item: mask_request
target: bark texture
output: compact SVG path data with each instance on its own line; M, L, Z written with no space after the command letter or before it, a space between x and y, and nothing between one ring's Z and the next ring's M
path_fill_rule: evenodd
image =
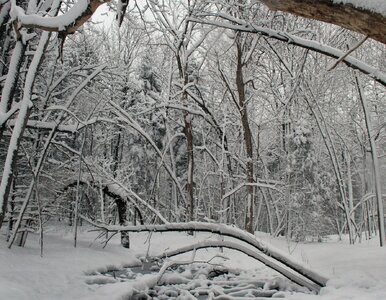
M358 8L350 4L339 4L335 3L331 0L260 0L272 10L279 10L303 17L321 21L337 25L366 35L373 39L385 44L386 44L386 16L364 9Z

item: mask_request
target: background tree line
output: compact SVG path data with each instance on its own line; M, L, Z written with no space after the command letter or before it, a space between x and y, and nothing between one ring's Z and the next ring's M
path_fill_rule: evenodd
M55 33L24 27L9 21L10 1L1 1L0 72L1 99L0 106L1 224L6 227L10 245L18 238L18 243L23 244L27 231L36 230L42 234L45 222L54 219L76 227L82 216L106 224L153 223L198 221L233 224L250 232L258 230L300 241L307 239L321 240L324 235L349 233L351 244L365 236L369 239L383 226L381 187L384 183L385 115L385 48L383 44L342 28L270 10L255 1L197 1L145 1L129 5L119 28L88 24L74 34ZM46 1L15 1L29 14L55 15L76 7L72 2ZM346 58L342 55L359 42L364 43ZM125 233L122 238L123 245L130 246ZM341 56L342 63L332 65Z

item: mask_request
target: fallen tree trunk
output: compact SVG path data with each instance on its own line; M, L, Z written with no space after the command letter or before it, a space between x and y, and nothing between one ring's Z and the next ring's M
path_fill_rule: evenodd
M320 287L325 287L327 280L327 278L309 269L295 261L280 251L258 239L253 235L237 228L222 224L218 224L199 222L177 223L171 223L159 225L124 226L114 226L96 223L91 220L83 218L88 222L96 227L109 232L120 232L124 231L131 232L182 232L190 231L201 232L209 232L234 238L247 244L261 251L263 255L270 257L303 276Z
M219 247L235 250L243 253L250 257L255 259L267 266L273 269L287 278L292 281L313 291L319 292L321 286L310 281L290 270L280 265L276 262L266 256L237 243L229 241L205 241L198 243L194 244L171 251L155 257L154 258L158 259L163 258L170 257L193 251L200 249L211 248L221 248Z

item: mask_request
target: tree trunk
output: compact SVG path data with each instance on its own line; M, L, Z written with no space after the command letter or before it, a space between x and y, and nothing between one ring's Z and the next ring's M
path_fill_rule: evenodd
M259 0L273 10L278 10L304 17L329 23L341 26L347 29L361 33L370 37L382 43L386 44L386 17L380 13L375 13L369 9L359 8L347 3L338 3L331 0Z
M378 226L379 230L379 236L380 246L383 247L385 243L385 235L384 214L382 193L381 189L379 165L376 143L375 142L375 138L372 132L372 126L370 116L368 109L367 102L364 96L359 80L357 76L355 76L356 85L358 90L359 97L361 102L364 114L367 132L370 144L371 152L374 177L375 191L377 203Z
M351 156L348 151L349 150L345 150L345 156L347 167L347 177L348 197L348 204L349 210L350 222L352 222L352 225L355 226L355 222L354 201L352 178L351 167Z
M0 115L5 114L10 110L13 101L14 95L19 77L19 73L23 60L24 55L27 45L21 41L17 41L12 53L11 60L9 64L9 68L4 85L2 89L0 105ZM1 142L4 133L6 120L0 122L0 140Z
M243 69L242 56L243 52L241 42L239 39L236 44L237 52L236 84L237 86L238 98L244 137L244 143L247 157L246 170L247 183L254 183L253 170L253 153L252 136L249 124L246 101L245 90L245 85L243 75ZM245 222L245 228L248 232L253 233L254 231L254 189L253 185L247 185L247 200Z
M115 197L117 198L114 198L117 208L118 214L118 218L119 224L123 226L127 225L127 202L120 198ZM129 233L127 232L121 232L121 245L125 248L130 248L130 244Z
M193 176L194 168L193 145L193 137L192 130L191 117L187 112L184 116L184 132L186 140L187 150L187 160L188 164L187 171L187 180L186 189L187 193L188 211L188 220L191 221L193 220L194 212L194 189Z

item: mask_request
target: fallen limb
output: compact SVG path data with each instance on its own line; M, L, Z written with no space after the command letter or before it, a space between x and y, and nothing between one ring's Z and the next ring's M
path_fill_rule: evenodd
M124 231L131 232L184 232L188 231L203 232L209 232L225 236L231 237L250 245L260 251L265 255L270 257L303 276L320 287L325 287L327 280L327 278L309 269L295 261L279 250L271 246L266 244L251 234L232 226L221 224L199 222L177 223L171 223L159 225L122 226L99 224L86 218L85 220L96 227L109 232L120 232Z
M235 250L243 253L248 256L253 258L267 266L273 269L287 278L292 281L313 291L319 292L321 286L310 281L296 274L288 269L284 267L279 265L271 259L264 255L254 251L244 246L234 242L228 241L205 241L198 243L194 244L171 251L167 252L155 257L157 259L175 256L188 252L195 251L199 249L212 248L218 248L220 247Z

